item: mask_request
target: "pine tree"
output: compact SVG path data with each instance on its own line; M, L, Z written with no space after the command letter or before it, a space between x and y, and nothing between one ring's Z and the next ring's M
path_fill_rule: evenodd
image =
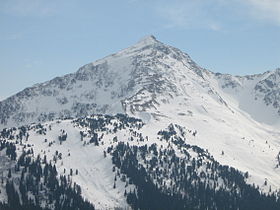
M11 178L12 177L11 170L10 168L8 171L8 178Z

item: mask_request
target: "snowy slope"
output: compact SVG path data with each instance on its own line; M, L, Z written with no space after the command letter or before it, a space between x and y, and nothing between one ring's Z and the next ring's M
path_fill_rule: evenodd
M119 163L115 158L119 156L124 158L133 152L124 152L121 148L130 146L133 151L139 147L138 162L138 168L144 167L149 174L151 180L160 190L168 195L173 194L186 195L191 192L189 188L186 192L184 186L197 186L198 183L207 184L209 188L215 191L230 192L246 192L247 187L243 180L249 184L258 182L259 177L254 173L257 169L239 165L242 170L240 173L225 166L219 165L209 153L198 147L193 147L188 144L201 140L200 131L190 129L174 124L170 124L166 127L160 127L149 124L145 124L140 120L123 115L111 116L94 115L87 118L82 118L71 120L53 121L42 124L33 124L25 127L6 129L1 132L1 142L6 141L15 143L18 160L25 149L32 148L32 157L40 157L55 166L59 175L63 175L81 187L82 195L98 209L130 208L126 194L136 190L131 174L132 168L119 167ZM278 186L279 182L273 183L267 179L267 186L259 185L262 189L275 191L274 184ZM0 202L7 202L5 194L5 184L0 184L1 193ZM2 178L7 176L7 166L1 166ZM224 150L223 159L229 158L228 150ZM20 173L13 170L13 177L20 177ZM259 164L264 168L266 163L256 159ZM134 159L131 157L123 160L123 164ZM188 195L184 200L188 203L192 203ZM144 189L144 185L137 185L137 189ZM49 203L45 197L40 203ZM0 156L3 161L4 153L3 149ZM252 159L246 157L248 162L252 164ZM271 172L272 176L277 177L276 173ZM259 146L253 143L250 147ZM249 176L244 175L249 171ZM244 143L240 148L247 145Z
M128 141L129 133L136 129L136 126L143 124L137 122L131 126L131 130L123 128L115 132L113 130L120 122L117 118L111 119L107 123L100 125L101 131L97 132L100 138L103 133L102 145L97 147L94 143L90 143L92 135L88 126L84 128L74 121L70 120L60 121L55 121L44 124L31 125L23 128L26 132L22 133L22 127L18 129L5 130L1 136L0 141L17 142L17 155L19 158L24 148L31 147L34 152L34 157L40 155L41 159L45 156L50 163L55 165L59 174L71 177L71 180L81 186L82 190L82 195L88 200L95 205L95 209L111 209L119 207L124 208L129 208L124 195L125 188L128 191L135 189L130 183L127 187L125 182L118 180L116 181L117 188L113 189L116 173L112 172L113 166L110 156L104 158L104 151L106 151L108 146L116 144L117 143L112 141L115 136L121 139ZM0 170L4 172L4 178L7 171L6 165L11 162L5 160L6 164L1 165ZM67 134L67 139L60 141L58 137ZM90 119L105 119L105 117L100 116L96 116ZM3 193L5 185L2 185L0 189ZM6 202L5 195L0 200ZM9 159L1 155L1 159ZM80 136L83 131L83 137ZM73 175L70 176L71 170Z

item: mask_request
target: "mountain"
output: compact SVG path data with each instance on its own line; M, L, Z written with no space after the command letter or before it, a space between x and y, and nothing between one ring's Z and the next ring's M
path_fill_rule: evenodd
M28 156L35 161L38 154L41 168L45 168L46 163L55 165L59 175L68 177L68 188L77 191L70 183L75 182L81 189L79 204L88 206L87 200L98 209L119 208L149 209L144 203L151 203L147 192L154 192L150 197L162 201L163 206L154 206L150 209L188 209L263 209L265 205L271 209L278 209L276 198L280 185L279 158L279 116L280 110L279 81L280 69L255 75L239 76L211 72L199 66L186 53L160 42L153 35L144 38L134 45L119 52L81 67L78 71L28 88L0 102L0 116L1 142L11 143L16 150L17 157L12 159L18 166L18 170L11 171L14 178L25 166L16 162L26 148L32 148L33 152ZM49 204L48 208L55 205L62 209L61 200L51 202L47 199ZM9 151L7 156L7 148L3 146L2 159L11 159ZM42 206L45 199L38 198L34 205ZM218 200L228 199L230 207ZM8 202L8 194L2 197L3 202ZM137 172L142 174L142 179L136 177ZM36 198L36 191L31 194ZM41 181L37 177L37 185ZM49 192L47 184L45 192ZM164 200L172 204L168 206Z
M1 127L19 125L21 125L32 122L42 122L58 118L87 116L92 113L129 113L142 112L148 109L155 116L159 114L155 111L158 104L165 103L177 96L187 96L187 82L181 82L189 78L203 84L206 75L210 73L201 68L191 60L189 56L174 48L163 44L158 41L152 36L142 40L135 45L131 47L92 63L86 65L82 67L75 73L56 78L52 80L26 89L0 103Z
M174 98L182 100L179 105L187 104L188 100L206 93L204 97L210 97L219 103L228 106L228 102L220 95L225 94L239 104L239 108L249 114L258 121L273 124L279 124L279 75L280 69L259 75L243 76L235 76L210 72L200 67L186 54L175 48L161 43L152 36L148 36L133 46L80 68L77 72L53 79L53 80L30 87L5 100L0 102L0 128L23 125L34 122L43 122L57 118L78 117L86 116L93 113L113 114L120 113L126 113L149 118L154 118L166 115L165 111L160 111L159 106L174 103ZM252 101L256 105L253 111L250 105ZM259 109L265 111L265 115L260 115ZM201 104L206 104L204 100L199 99ZM191 113L180 113L183 115Z
M274 125L279 123L279 75L280 69L259 75L243 76L235 76L210 72L197 65L188 55L173 47L161 43L152 36L148 36L131 47L82 67L75 73L56 78L47 82L35 85L22 91L0 103L0 116L1 128L21 125L36 122L43 122L57 118L78 117L83 117L93 113L111 114L126 113L149 118L154 118L166 115L165 111L160 111L159 107L166 104L174 103L174 98L181 101L179 105L187 104L188 100L206 93L204 97L210 97L220 104L228 106L228 102L220 95L225 94L239 104L239 108L249 114L258 121ZM250 105L252 101L256 105L253 111ZM265 115L260 115L259 110L265 111ZM202 104L206 104L204 100L198 99ZM180 113L184 115L189 113Z

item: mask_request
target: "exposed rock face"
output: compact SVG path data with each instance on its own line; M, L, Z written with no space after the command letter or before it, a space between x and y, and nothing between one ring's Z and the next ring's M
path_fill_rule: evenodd
M267 106L272 105L278 112L280 115L280 69L277 69L272 73L267 76L268 77L262 80L257 83L254 89L256 91L256 95L260 98L264 100L264 101Z

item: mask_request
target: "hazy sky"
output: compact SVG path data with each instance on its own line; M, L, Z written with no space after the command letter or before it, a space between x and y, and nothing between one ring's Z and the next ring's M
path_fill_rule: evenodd
M231 73L244 75L262 72L280 67L280 0L275 0L0 0L0 100L36 83L45 81L64 74L73 72L83 65L132 45L144 36L152 34L160 41L179 48L190 55L200 65L215 72Z

